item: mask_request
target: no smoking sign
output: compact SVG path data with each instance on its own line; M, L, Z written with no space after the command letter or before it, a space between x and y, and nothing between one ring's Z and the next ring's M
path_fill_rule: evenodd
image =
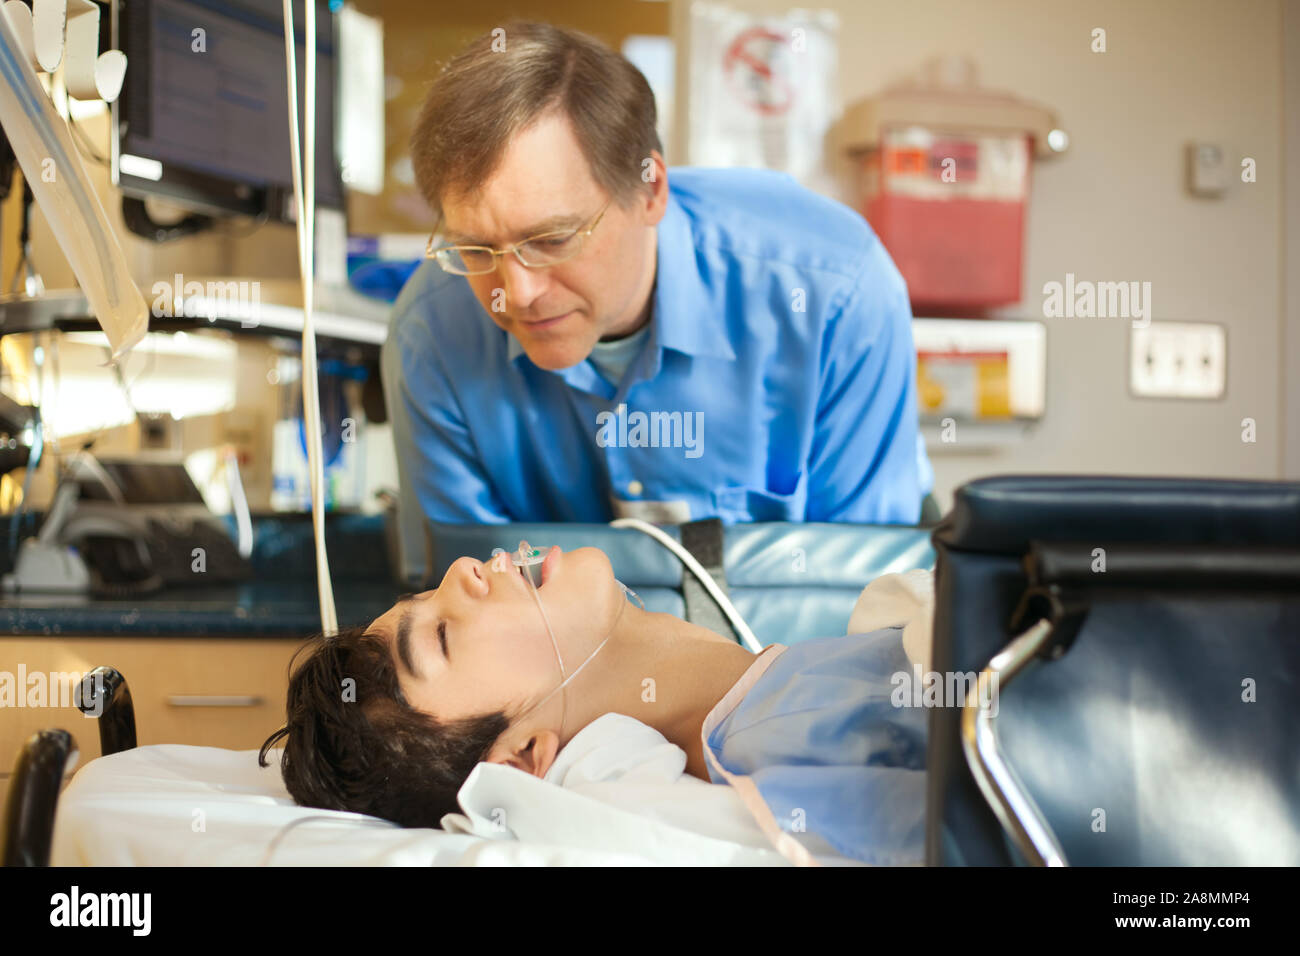
M723 61L723 71L728 86L742 103L761 114L770 116L783 114L791 108L795 97L794 88L790 81L791 51L788 38L767 27L753 27L738 34L726 50Z

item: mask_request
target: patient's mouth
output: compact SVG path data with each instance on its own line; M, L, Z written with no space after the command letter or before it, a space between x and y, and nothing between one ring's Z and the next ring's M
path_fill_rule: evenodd
M553 574L562 553L560 548L554 545L549 548L545 556L538 560L541 550L532 548L527 541L521 541L519 547L519 556L516 560L515 568L519 574L530 587L540 590Z
M562 552L558 545L553 545L547 554L540 567L541 569L540 573L541 583L539 587L545 584L553 574L561 556Z

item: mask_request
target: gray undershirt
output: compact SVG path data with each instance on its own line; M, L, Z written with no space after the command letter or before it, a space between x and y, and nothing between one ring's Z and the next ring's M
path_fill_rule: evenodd
M627 369L639 353L650 332L650 323L648 322L640 330L627 337L612 341L597 341L589 357L590 361L602 377L613 387L618 387Z

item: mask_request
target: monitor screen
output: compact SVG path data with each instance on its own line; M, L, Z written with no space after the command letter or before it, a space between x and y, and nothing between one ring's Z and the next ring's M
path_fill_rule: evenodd
M129 59L123 92L114 106L113 180L126 194L141 197L157 196L203 212L260 215L287 222L294 218L282 0L117 0L114 21L115 44ZM343 208L343 193L335 147L336 23L328 2L317 0L316 196L319 207ZM304 4L295 0L300 136L306 129L301 103L305 83Z
M116 483L128 505L189 504L205 504L202 495L183 464L158 462L118 460L101 460L102 467Z

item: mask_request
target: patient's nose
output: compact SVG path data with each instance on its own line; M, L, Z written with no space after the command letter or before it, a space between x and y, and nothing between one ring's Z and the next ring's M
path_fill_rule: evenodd
M487 594L489 589L484 566L479 562L467 555L458 559L450 566L444 579L444 584L453 583L472 596L482 596Z

